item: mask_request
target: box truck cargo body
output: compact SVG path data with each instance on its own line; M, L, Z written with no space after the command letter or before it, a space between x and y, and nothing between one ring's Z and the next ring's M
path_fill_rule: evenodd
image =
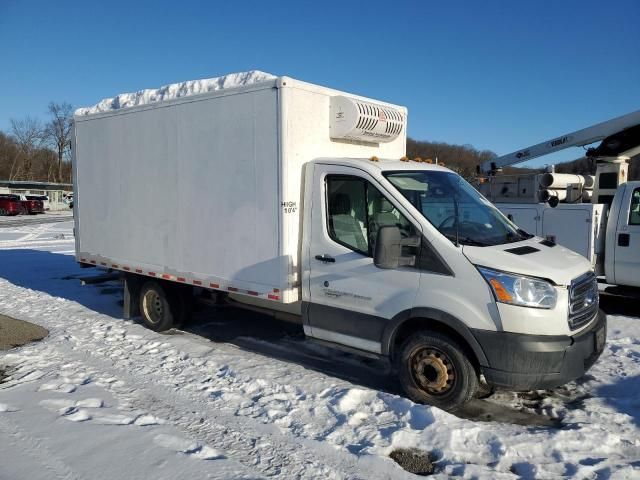
M284 77L251 86L84 117L75 117L75 178L77 245L78 257L103 266L122 265L174 279L185 278L232 291L255 292L261 297L289 303L300 300L299 251L302 165L317 157L365 157L375 155L398 159L405 154L406 133L404 127L392 141L380 144L347 139L335 140L329 135L331 99L341 93ZM406 117L406 108L351 96L367 109L384 108L400 118Z
M600 357L606 337L606 318L598 309L597 285L589 261L568 249L523 232L455 172L443 167L405 158L407 114L406 108L290 79L261 77L260 81L168 100L162 93L183 90L170 87L101 102L108 109L83 109L75 118L73 134L76 250L78 262L123 271L126 317L140 315L145 325L160 332L187 319L194 291L213 290L220 301L231 300L275 314L293 313L309 338L362 354L389 358L409 398L452 410L473 398L482 379L491 387L522 389L555 387L580 376ZM146 100L129 107L129 98Z

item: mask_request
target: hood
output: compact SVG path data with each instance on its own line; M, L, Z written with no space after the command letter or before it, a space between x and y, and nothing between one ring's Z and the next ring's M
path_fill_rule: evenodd
M553 244L538 237L534 237L524 241L493 246L481 247L463 245L463 253L473 264L507 272L548 279L559 285L569 285L572 280L588 271L592 270L590 262L584 257L557 244Z

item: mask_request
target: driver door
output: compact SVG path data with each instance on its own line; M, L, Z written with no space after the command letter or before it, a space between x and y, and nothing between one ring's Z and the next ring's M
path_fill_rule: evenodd
M419 287L420 271L414 267L400 267L396 269L380 269L374 265L372 256L378 229L385 225L397 225L403 236L421 236L419 224L411 219L383 188L375 180L359 169L335 165L315 164L314 169L310 249L309 256L309 298L305 305L305 330L310 336L380 354L382 336L389 319L401 311L412 308Z
M640 287L640 187L634 189L628 187L623 198L623 206L620 210L615 240L615 283L622 285ZM629 208L625 208L628 204ZM611 219L608 221L615 221Z

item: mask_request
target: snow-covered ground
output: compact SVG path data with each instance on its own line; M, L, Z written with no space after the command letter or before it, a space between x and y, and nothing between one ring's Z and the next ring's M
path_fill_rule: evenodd
M473 404L462 418L402 398L380 364L329 351L304 339L296 327L236 309L206 309L198 313L196 321L184 330L159 335L121 317L121 293L117 283L81 286L78 278L92 273L74 263L72 221L58 223L0 226L0 313L44 326L51 334L43 341L0 354L0 414L0 479L231 478L413 478L387 457L393 449L414 447L438 458L436 478L640 478L640 318L610 314L608 346L601 359L586 377L553 392L534 392L524 395L501 393Z

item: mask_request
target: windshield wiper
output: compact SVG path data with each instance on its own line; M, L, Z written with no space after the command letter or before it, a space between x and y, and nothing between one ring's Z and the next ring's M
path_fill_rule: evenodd
M507 232L506 236L507 240L507 243L513 243L529 239L533 237L533 235L529 234L523 230L519 229L515 233L511 232Z
M483 247L490 246L490 244L486 243L473 239L469 237L461 237L463 238L459 239L462 244L473 246L478 246Z
M530 234L527 232L521 229L518 229L517 232L525 239L529 239L534 237L534 235Z
M473 239L469 237L456 238L456 236L449 234L444 234L448 239L452 241L456 246L460 246L455 242L459 242L459 244L473 246L477 246L484 247L492 245L487 243L486 243Z

